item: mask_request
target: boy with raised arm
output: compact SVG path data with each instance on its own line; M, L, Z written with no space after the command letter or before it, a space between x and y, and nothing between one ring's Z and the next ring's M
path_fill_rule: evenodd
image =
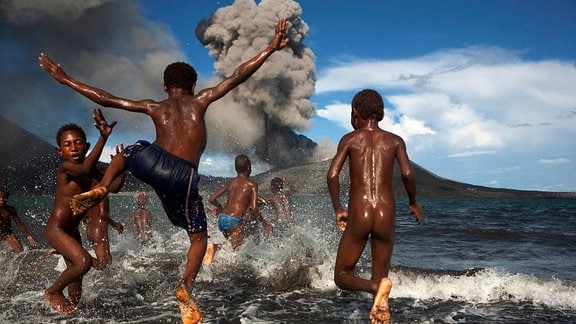
M72 196L90 189L93 181L93 171L104 147L106 141L116 123L108 125L101 111L94 109L93 114L95 125L100 130L100 136L93 150L87 155L90 144L86 142L86 135L82 128L75 124L66 124L59 129L56 136L57 146L57 153L64 159L58 168L56 176L56 185L53 209L45 227L45 235L47 243L63 257L66 264L66 268L52 285L45 290L45 297L54 309L61 313L68 314L77 310L77 305L81 296L83 277L93 265L93 258L82 245L78 226L85 214L74 214L70 209L70 203ZM68 299L63 292L67 287Z
M375 295L369 318L372 323L389 323L390 317L388 298L392 285L388 275L394 240L395 224L395 202L392 181L394 162L398 161L403 182L409 198L409 209L416 217L418 224L422 222L422 211L416 200L416 184L403 139L396 135L379 128L378 123L384 116L384 104L379 92L368 89L357 92L352 101L351 124L355 130L342 137L327 174L327 182L338 226L343 232L339 245L335 264L334 279L337 286L342 289L356 291L364 291ZM355 266L361 255L368 240L370 240L372 257L372 274L369 280L358 277L355 273ZM340 201L339 175L346 160L349 159L350 181L348 211L343 208Z
M70 87L100 105L146 114L151 118L155 126L156 138L152 144L146 141L140 141L124 150L124 154L119 154L113 159L99 187L78 197L74 203L75 212L80 212L90 207L105 196L113 179L126 170L153 187L161 200L165 211L173 225L184 228L188 235L190 242L185 272L175 291L182 314L182 320L186 323L200 322L202 318L200 312L190 296L194 281L201 266L207 243L207 228L205 212L197 187L199 178L197 168L206 143L206 133L205 114L210 104L219 99L246 80L257 71L271 54L283 48L289 41L286 35L287 23L286 19L281 19L276 24L274 38L265 49L238 67L233 74L214 87L204 89L195 94L197 75L195 71L190 65L180 62L169 64L164 73L164 89L168 96L164 101L144 100L131 100L115 96L105 91L85 84L70 77L43 53L39 57L41 67L51 74L55 80Z

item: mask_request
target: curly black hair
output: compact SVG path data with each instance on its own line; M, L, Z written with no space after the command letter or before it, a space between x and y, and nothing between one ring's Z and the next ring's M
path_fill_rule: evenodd
M56 136L56 142L59 147L61 139L63 133L67 131L76 131L80 133L85 143L87 140L86 135L83 129L78 125L74 123L70 123L62 126L58 129Z
M278 177L276 177L271 180L271 188L278 190L281 190L283 187L283 182L282 178Z
M191 90L197 80L197 73L193 67L188 64L184 62L176 62L168 65L164 72L164 86L169 89L172 88L178 88L186 90Z
M375 118L379 121L383 120L384 114L384 104L383 100L381 96L377 91L370 89L364 89L356 94L353 98L352 103L352 107L357 110L360 115L363 119Z
M251 161L247 155L241 154L242 155L238 155L235 159L235 168L237 172L245 172L251 168Z

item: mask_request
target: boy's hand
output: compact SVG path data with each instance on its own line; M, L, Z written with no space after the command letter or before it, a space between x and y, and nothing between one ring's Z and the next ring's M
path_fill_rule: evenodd
M119 222L114 222L113 224L113 228L119 233L117 234L122 234L122 233L124 229L123 225Z
M63 81L70 78L68 76L60 66L60 64L55 64L46 54L42 53L40 53L39 59L40 63L40 67L44 69L46 71L56 80L61 83L65 82Z
M218 208L216 206L206 205L205 208L206 210L211 211L212 211L215 217L218 218L219 214Z
M410 212L414 215L415 215L417 222L420 226L422 223L422 209L420 205L416 204L408 206L410 207Z
M30 235L28 235L27 238L30 246L32 247L36 247L38 245L35 239Z
M122 141L120 144L116 144L115 147L115 154L111 154L110 157L112 160L116 155L121 154L122 154L124 150L124 145Z
M95 127L99 130L101 135L105 137L108 137L112 132L113 127L117 124L117 121L115 121L111 124L109 125L106 120L100 108L96 109L93 109L93 117L95 121Z
M348 218L347 211L343 209L342 209L335 212L336 216L336 220L338 228L342 231L344 231L346 227Z
M275 27L275 35L273 41L272 39L271 45L275 50L279 50L283 48L289 41L289 39L286 35L286 31L288 23L287 22L285 18L280 18L282 19L279 19Z

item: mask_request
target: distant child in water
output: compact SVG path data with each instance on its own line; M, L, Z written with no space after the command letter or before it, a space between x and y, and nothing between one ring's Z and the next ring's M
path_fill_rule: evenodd
M86 216L84 220L87 221L86 232L86 238L94 244L94 250L96 257L93 261L93 268L99 270L104 270L111 260L110 244L109 240L108 227L110 225L121 235L124 229L122 224L110 218L109 198L107 196L103 201L86 212ZM125 179L125 173L114 180L110 188L111 192L119 192ZM102 178L104 170L96 167L93 174L93 186L99 183ZM116 153L119 154L122 150L116 145Z
M4 185L0 184L0 241L6 241L15 253L19 253L23 251L23 247L17 237L13 232L11 228L11 222L14 221L20 230L26 237L31 247L36 247L37 243L36 241L29 231L26 226L20 219L16 210L13 206L7 204L9 195L9 191Z
M395 203L392 185L393 163L398 162L402 179L409 199L409 209L416 217L418 224L422 223L422 211L416 200L416 183L403 139L396 135L380 129L378 123L384 116L384 103L379 93L373 90L362 90L355 95L352 102L351 124L355 130L343 136L338 145L336 154L332 161L327 176L327 183L338 227L344 231L339 244L334 271L334 281L339 288L347 290L368 292L374 295L374 299L370 314L370 323L390 323L388 299L392 284L388 276L394 241L395 223ZM368 240L370 240L372 259L372 274L370 279L364 279L355 275L355 268ZM350 182L348 210L343 209L340 200L340 192L339 175L347 158L349 160Z
M266 233L272 232L272 227L262 216L257 203L258 197L258 186L256 182L249 178L251 173L251 162L247 155L238 155L235 159L235 168L237 173L236 177L229 181L209 198L210 203L216 207L216 213L218 216L218 225L219 229L230 242L234 250L237 250L244 241L243 217L250 208L252 213L261 223ZM224 194L228 197L223 206L217 199Z
M150 222L151 214L147 207L149 200L148 195L144 192L139 192L135 195L134 202L136 208L132 211L131 215L132 223L132 229L134 238L141 243L146 243L152 238L152 234Z
M45 235L47 243L52 247L63 257L66 264L66 268L52 285L45 290L45 297L53 308L60 313L68 314L76 311L82 293L82 279L92 266L93 258L82 245L78 225L85 215L71 213L70 204L72 196L90 190L93 184L93 173L106 141L116 123L108 124L100 110L93 109L93 116L96 128L100 131L100 137L90 154L86 155L90 146L86 141L86 135L82 128L75 124L66 124L59 129L56 136L57 146L57 152L63 159L57 171L54 205L45 227ZM64 296L64 291L67 287L68 297Z
M291 184L285 176L280 177L274 177L271 181L270 189L272 193L272 197L265 199L266 203L272 204L276 214L278 222L290 221L294 218L293 213L291 197L296 192L296 188Z

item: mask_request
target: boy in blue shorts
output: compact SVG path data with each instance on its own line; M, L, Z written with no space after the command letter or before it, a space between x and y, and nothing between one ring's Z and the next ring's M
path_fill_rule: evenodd
M256 182L249 178L251 173L251 161L247 156L242 154L235 157L235 168L237 173L236 177L230 180L221 188L214 193L209 199L210 203L216 207L215 215L218 215L218 225L219 229L230 242L234 250L237 250L244 240L243 218L247 211L251 210L256 218L261 222L266 233L272 232L272 226L262 217L257 204L258 196L258 186ZM218 198L226 193L227 199L224 205L219 202Z

